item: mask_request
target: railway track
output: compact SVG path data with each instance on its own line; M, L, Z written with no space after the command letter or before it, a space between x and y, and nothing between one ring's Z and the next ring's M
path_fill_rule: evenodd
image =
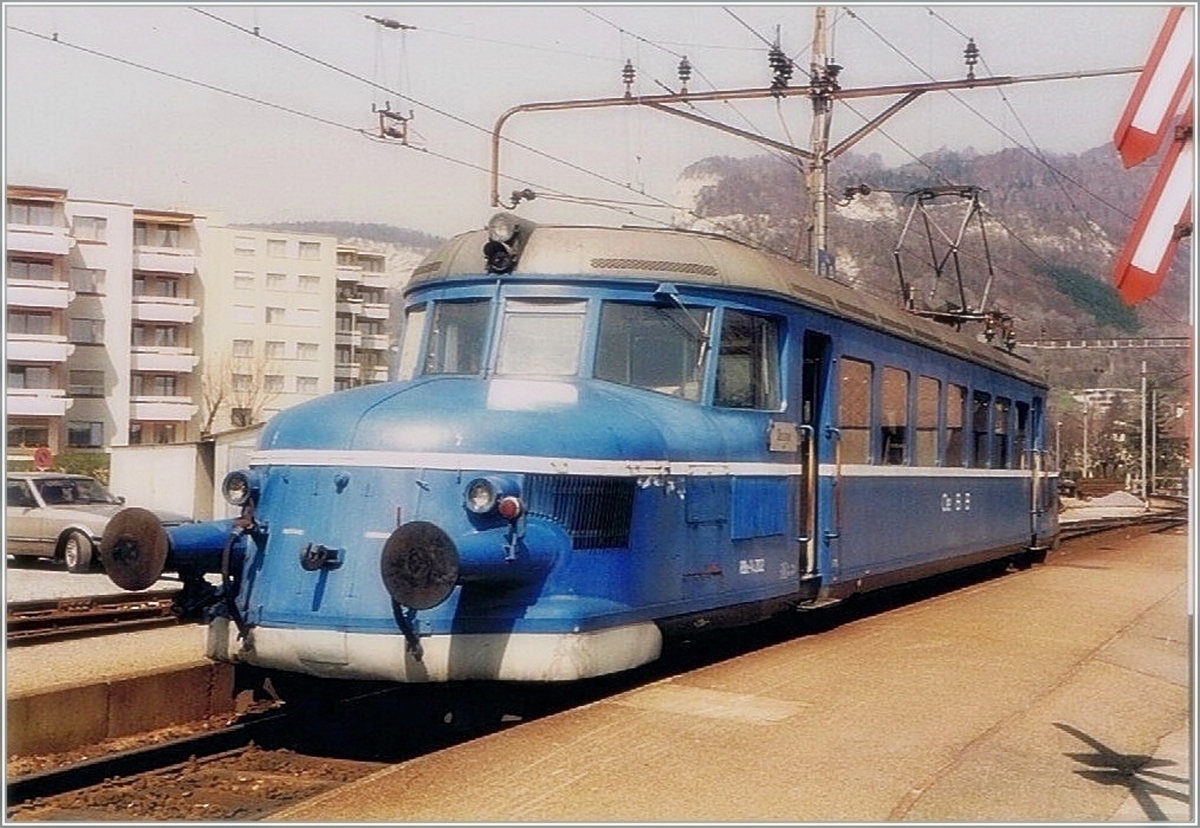
M982 575L959 571L915 585L871 595L851 608L744 629L734 636L713 632L678 646L656 663L627 673L546 693L542 690L525 689L531 696L515 699L521 691L511 686L489 690L486 683L436 690L414 687L358 690L341 699L306 699L250 715L225 728L113 754L7 780L8 817L13 821L190 820L259 819L290 804L362 776L384 766L524 721L543 716L800 634L819 632L851 617L887 611L891 607L977 581ZM1081 522L1063 527L1064 541L1131 526L1158 532L1186 522L1188 514L1182 510ZM420 708L426 713L424 720L395 716L396 709L411 715ZM141 596L170 605L171 592Z
M161 590L144 593L88 596L7 603L6 611L6 644L11 647L65 638L128 631L135 629L182 623L174 613L172 607L177 590Z

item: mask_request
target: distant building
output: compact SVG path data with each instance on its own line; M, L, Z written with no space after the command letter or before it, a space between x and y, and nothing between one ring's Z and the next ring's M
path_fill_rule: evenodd
M6 442L9 459L30 458L37 447L48 446L56 456L66 450L106 451L115 446L195 442L207 434L261 423L279 410L336 389L386 380L391 332L386 288L392 282L384 255L339 243L334 236L228 227L218 217L145 209L124 203L72 198L65 189L10 185L7 189L6 269Z

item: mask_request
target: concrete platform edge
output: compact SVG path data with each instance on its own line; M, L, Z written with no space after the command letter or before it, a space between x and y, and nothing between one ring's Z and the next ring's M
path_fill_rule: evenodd
M233 665L199 662L191 665L77 685L64 685L8 697L6 704L6 753L8 757L60 752L98 743L105 739L135 734L233 711Z

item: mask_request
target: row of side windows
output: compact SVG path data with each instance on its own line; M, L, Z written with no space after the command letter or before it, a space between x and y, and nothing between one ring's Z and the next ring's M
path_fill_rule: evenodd
M846 357L838 361L837 417L843 462L1006 469L1028 467L1030 404L921 374L914 385L908 371L892 366L882 366L877 390L875 383L876 366L872 362Z

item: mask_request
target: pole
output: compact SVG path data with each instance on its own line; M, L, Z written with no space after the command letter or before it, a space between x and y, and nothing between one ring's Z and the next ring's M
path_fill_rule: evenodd
M1089 459L1089 418L1090 400L1085 398L1083 405L1083 478L1091 478L1091 471Z
M1157 388L1152 388L1151 393L1150 426L1151 432L1151 456L1150 490L1153 494L1157 489Z
M1148 433L1146 425L1147 415L1147 387L1146 362L1144 359L1141 363L1141 438L1140 442L1141 456L1141 494L1145 506L1149 508L1147 478L1147 462L1148 452L1147 439Z
M810 150L812 154L810 187L813 217L813 247L811 264L814 272L819 276L833 276L827 257L827 229L828 145L831 120L832 98L830 94L836 87L836 79L830 77L826 51L826 35L825 8L819 5L815 11L814 33L812 46L810 94L813 110Z

